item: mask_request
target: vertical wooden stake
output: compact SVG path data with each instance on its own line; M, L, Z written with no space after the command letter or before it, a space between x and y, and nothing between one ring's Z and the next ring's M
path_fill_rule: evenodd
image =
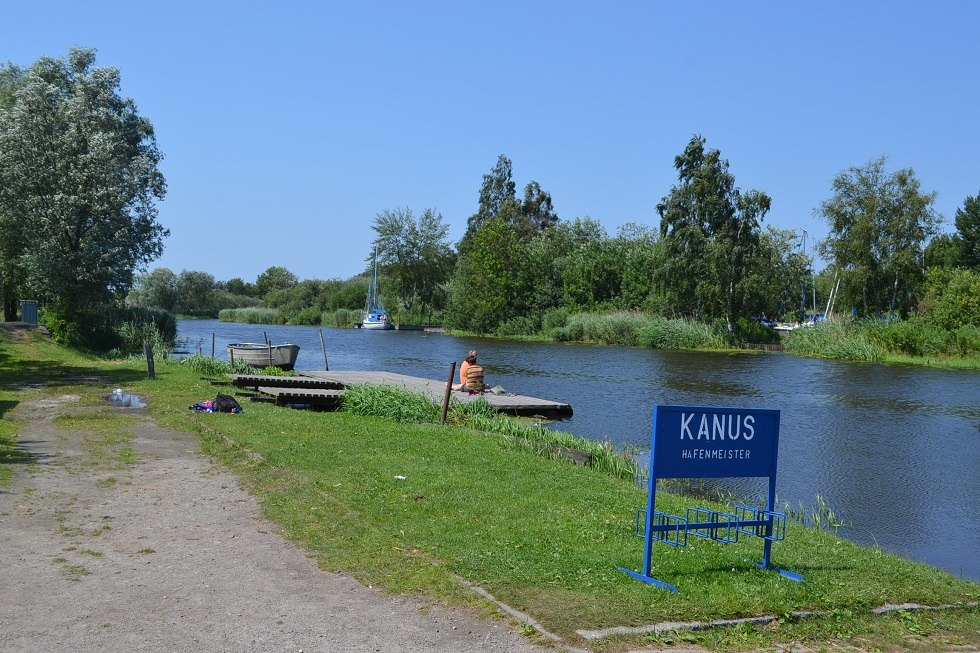
M325 371L329 371L328 360L323 338L322 329L319 329L319 335L324 359Z
M147 363L148 371L148 379L155 379L155 369L153 355L153 349L151 343L144 343L144 351Z
M446 420L447 412L452 389L452 384L456 367L456 361L453 361L451 365L449 375L446 386L442 408L440 424L444 424Z
M214 358L215 356L215 334L213 331L212 336L211 357Z

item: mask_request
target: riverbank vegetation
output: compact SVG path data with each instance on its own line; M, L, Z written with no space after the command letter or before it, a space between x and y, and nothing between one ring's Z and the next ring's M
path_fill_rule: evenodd
M186 407L217 392L191 367L173 360L158 363L156 380L147 380L142 360L99 360L67 351L35 333L15 344L4 331L0 336L0 419L9 438L17 438L11 411L26 393L44 393L37 383L52 383L59 394L75 393L90 401L118 386L145 399L151 417L174 428L198 434L206 452L222 461L260 501L264 515L328 570L340 570L385 592L418 596L437 602L487 609L486 601L469 588L472 583L527 614L568 645L612 653L652 645L700 645L709 650L742 650L804 643L811 648L938 651L954 646L978 646L980 586L873 548L860 548L823 531L790 523L785 540L773 545L773 562L807 577L802 585L754 567L761 554L761 542L749 537L729 546L699 539L681 550L659 545L653 553L657 576L681 586L677 595L640 583L615 567L642 567L643 543L633 532L635 510L644 504L644 490L612 474L558 457L541 456L488 429L391 420L348 413L317 413L246 402L244 414L199 414ZM617 635L586 642L578 631L612 627L766 616L774 619L762 626L745 623L706 630ZM665 492L658 494L658 508L682 513L692 500ZM936 612L918 612L906 607L884 615L871 614L872 607L909 604L948 606Z
M655 224L627 222L613 236L592 216L559 217L550 193L531 179L519 194L510 159L501 154L474 194L476 206L458 243L448 242L449 226L435 209L381 208L373 220L374 242L364 244L366 262L377 251L384 302L394 323L440 324L453 332L668 348L714 348L777 343L772 323L809 324L828 318L840 327L793 333L786 348L799 354L863 360L976 360L980 307L980 195L966 198L955 216L955 233L941 233L942 218L933 209L935 194L922 188L912 168L889 170L883 156L844 170L833 179L829 197L815 209L828 225L828 236L806 248L809 234L763 225L773 203L767 191L739 188L727 159L696 134L673 159L677 178L655 206ZM136 275L160 254L168 232L156 219L156 205L166 191L153 129L132 100L119 96L119 71L96 67L93 50L72 49L64 60L45 57L26 69L7 63L0 72L0 236L0 297L5 320L17 318L19 297L39 300L41 318L58 341L97 350L132 350L140 338L166 347L171 331L156 318L134 317L123 309L152 309L178 315L250 322L348 327L359 323L369 282L367 270L348 279L299 279L284 266L271 266L250 282L241 278L219 281L206 271L158 268ZM92 115L105 115L107 122L95 133ZM816 252L827 264L819 274L814 268ZM78 187L76 179L102 180Z
M511 338L590 342L670 349L718 349L783 343L773 325L804 326L785 339L786 350L801 355L868 361L903 360L964 367L979 367L980 279L975 253L980 211L971 197L957 213L957 234L937 235L939 218L932 210L933 195L921 191L912 170L886 171L884 158L844 171L834 180L833 196L818 208L831 227L831 237L806 251L806 235L761 226L771 202L765 192L739 190L725 160L696 136L675 160L679 180L657 206L660 228L628 223L613 237L593 218L559 219L547 192L531 181L519 198L508 158L501 156L480 187L478 207L455 251L446 241L446 227L440 215L428 208L418 218L409 208L381 211L374 224L384 287L393 321L407 324L440 323L453 332ZM347 327L358 323L368 278L363 274L346 281L298 281L283 268L269 268L255 285L234 280L233 287L262 301L263 310L221 310L224 320ZM820 251L832 263L819 274L813 271L813 251ZM907 264L925 259L927 266ZM882 208L869 213L868 204Z

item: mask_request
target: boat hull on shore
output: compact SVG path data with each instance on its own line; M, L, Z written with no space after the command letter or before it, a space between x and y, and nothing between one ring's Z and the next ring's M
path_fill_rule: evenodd
M256 343L234 343L227 346L229 361L241 360L254 367L263 368L269 366L277 367L287 371L293 369L300 349L299 345L291 344L284 344L276 345Z

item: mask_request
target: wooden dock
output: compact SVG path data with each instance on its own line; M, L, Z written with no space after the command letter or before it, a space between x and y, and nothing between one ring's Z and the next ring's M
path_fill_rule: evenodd
M302 371L292 376L231 375L232 383L237 387L251 389L267 401L273 401L278 405L306 405L323 409L332 409L338 404L346 386L362 384L395 386L430 396L437 405L442 404L446 386L445 382L389 372L359 371ZM570 404L508 393L498 395L488 392L480 394L452 391L452 396L456 401L467 402L483 398L498 412L518 416L537 416L549 419L571 418L573 412Z

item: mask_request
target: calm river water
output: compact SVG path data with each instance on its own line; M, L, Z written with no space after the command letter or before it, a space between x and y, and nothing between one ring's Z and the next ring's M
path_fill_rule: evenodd
M980 372L944 371L916 367L809 360L775 353L757 355L678 352L568 344L532 343L457 337L413 331L368 331L357 329L322 329L329 366L332 370L382 370L444 380L453 360L460 361L468 349L477 349L489 383L516 393L571 403L575 416L554 426L581 436L649 450L652 411L655 404L773 408L781 411L777 486L780 504L813 506L818 493L847 524L839 534L862 545L876 545L903 556L937 566L965 579L980 580ZM210 354L214 335L217 357L227 358L225 344L232 342L290 342L301 345L297 370L324 370L324 359L317 328L179 320L178 336L185 351ZM765 494L765 479L747 479L736 488L751 499Z

